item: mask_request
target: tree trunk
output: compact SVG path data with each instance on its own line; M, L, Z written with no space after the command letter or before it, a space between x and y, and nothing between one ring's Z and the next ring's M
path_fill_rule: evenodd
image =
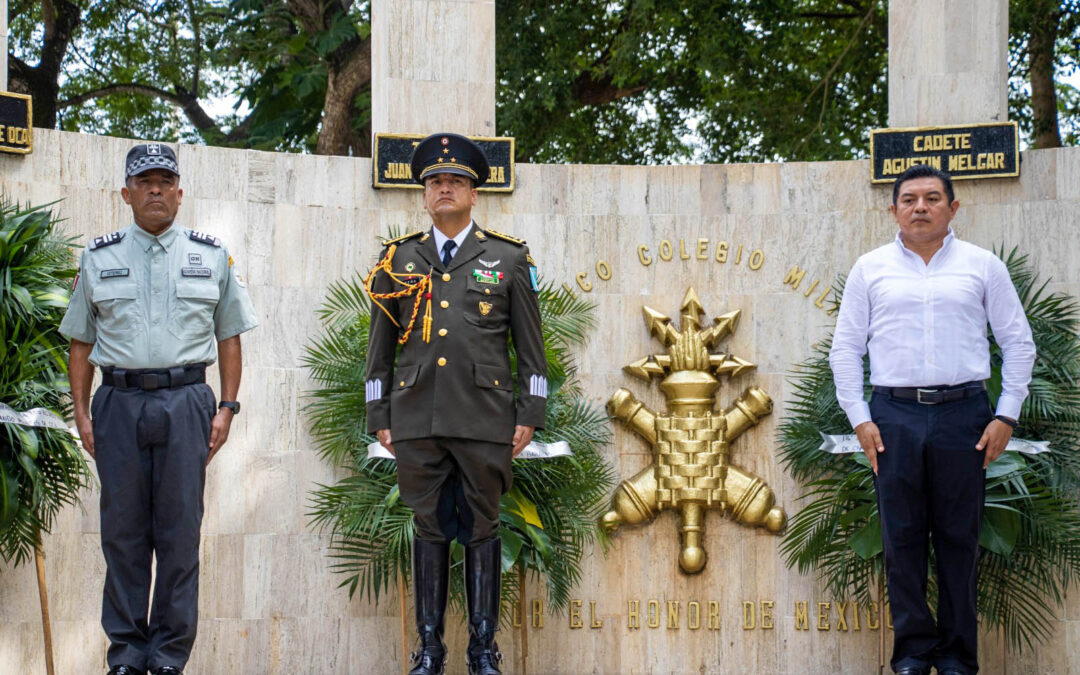
M1038 149L1061 147L1058 119L1057 100L1054 79L1054 55L1059 16L1051 7L1049 11L1041 12L1034 19L1029 40L1029 63L1033 119L1034 147Z
M352 148L354 154L359 154L356 150L362 150L364 146L357 147L358 140L352 129L352 123L355 113L354 99L365 85L370 85L371 71L370 38L356 44L346 58L337 63L331 62L328 76L322 123L317 143L316 154L325 155L349 155ZM368 155L370 155L370 146L368 142Z
M45 0L42 5L44 27L40 63L32 67L18 59L9 57L9 89L14 92L31 95L33 99L33 126L43 128L55 128L57 123L58 101L61 69L66 52L74 34L81 21L81 11L78 6L68 0Z

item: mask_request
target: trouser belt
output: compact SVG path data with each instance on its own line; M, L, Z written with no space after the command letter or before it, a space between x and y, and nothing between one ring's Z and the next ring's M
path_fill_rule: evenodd
M140 389L148 391L167 388L173 388L205 382L205 376L206 364L201 363L174 367L165 369L125 369L113 367L102 367L102 384L122 389Z
M957 385L928 387L924 388L873 386L874 391L892 396L899 399L912 400L925 405L931 405L955 401L977 395L986 391L985 383L981 381L974 381Z

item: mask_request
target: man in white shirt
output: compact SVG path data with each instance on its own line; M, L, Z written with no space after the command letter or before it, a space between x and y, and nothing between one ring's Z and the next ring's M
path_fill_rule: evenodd
M917 165L904 172L895 182L891 210L900 229L894 241L858 258L845 285L830 357L839 400L875 473L894 635L893 670L900 675L925 675L933 665L944 675L977 673L976 577L987 465L1004 452L1026 397L1035 355L1030 327L1005 265L991 252L957 239L948 225L959 208L949 175L929 166ZM995 412L991 410L985 384L991 373L987 324L1003 352L1002 385ZM937 560L938 595L937 624L926 601L928 541L932 539ZM868 405L863 396L863 357L869 351L873 395Z

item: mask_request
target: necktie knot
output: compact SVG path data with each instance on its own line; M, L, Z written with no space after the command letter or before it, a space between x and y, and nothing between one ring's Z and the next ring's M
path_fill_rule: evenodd
M456 242L452 240L447 240L442 247L442 263L444 267L448 265L453 256L453 253L457 246Z

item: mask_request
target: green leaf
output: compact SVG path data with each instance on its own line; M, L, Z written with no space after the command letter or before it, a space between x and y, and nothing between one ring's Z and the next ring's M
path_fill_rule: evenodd
M500 537L502 542L501 561L501 568L504 573L513 568L516 564L524 544L520 536L510 530L501 530Z
M539 516L535 503L525 497L520 491L517 486L513 486L507 494L513 503L513 510L521 516L527 524L543 529L543 525Z
M400 490L399 485L395 483L391 489L388 492L384 501L385 507L388 511L392 509L397 504L400 497Z
M1012 552L1016 544L1021 528L1021 518L1019 513L1012 509L987 507L984 511L982 526L979 541L981 547L1000 555L1008 557Z
M1026 467L1026 463L1020 453L1010 451L1002 453L995 461L991 462L986 471L986 478L991 479L999 477L1022 470Z
M874 518L858 531L849 538L848 546L864 560L868 560L876 556L882 552L882 535L880 519Z

